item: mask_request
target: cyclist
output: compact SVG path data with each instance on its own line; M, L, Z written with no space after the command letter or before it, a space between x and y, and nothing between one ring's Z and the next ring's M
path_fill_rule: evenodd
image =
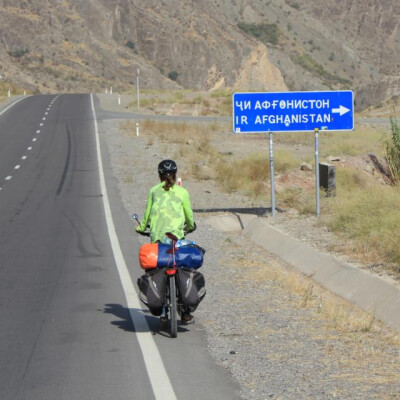
M150 189L144 218L136 229L137 232L143 232L150 226L150 238L151 242L162 242L167 243L168 239L165 235L168 231L180 239L184 239L185 231L189 233L196 229L188 191L184 188L176 184L177 164L172 160L164 160L159 163L158 168L159 177L161 182ZM184 322L188 322L194 317L190 314L190 310L183 310L181 317Z
M184 188L176 184L177 164L172 160L164 160L158 164L158 171L161 182L150 189L145 214L141 223L135 231L144 232L149 225L150 227L150 236L151 242L164 242L166 239L165 233L169 232L175 235L179 239L184 238L184 230L189 233L195 229L195 224L188 191Z

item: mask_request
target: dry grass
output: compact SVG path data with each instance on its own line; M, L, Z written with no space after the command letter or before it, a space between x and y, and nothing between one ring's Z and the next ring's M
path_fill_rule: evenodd
M224 190L229 192L238 191L255 198L265 194L266 186L270 176L269 159L269 155L262 153L257 153L240 160L229 160L225 158L221 159L216 165L216 179ZM276 151L275 167L276 173L283 173L297 166L298 162L294 156L289 151Z
M8 97L8 90L12 91L11 92L11 95L19 95L23 94L24 91L25 90L11 83L7 82L1 82L0 80L0 101L2 97L4 102Z
M363 126L358 126L354 132L325 132L321 131L319 135L320 147L320 153L323 158L330 155L337 156L343 156L347 155L354 156L371 152L382 156L384 153L384 144L382 139L384 135L384 131L373 127ZM295 133L288 133L276 134L275 139L276 143L285 144L295 146L301 145L313 148L314 144L314 134L306 132L299 132Z
M357 252L364 255L365 259L374 262L383 259L400 265L400 248L398 241L400 234L400 187L378 186L361 173L340 167L337 172L337 196L333 198L327 198L324 202L325 221L331 229L346 238L355 241L357 248Z
M393 270L397 271L400 260L400 249L396 238L400 236L400 215L399 188L381 186L371 177L361 170L337 168L337 193L335 198L321 198L322 223L344 238L346 242L355 244L351 249L362 256L360 261L369 262L394 262ZM141 133L147 138L149 146L156 140L164 144L163 152L186 162L186 171L197 180L215 179L223 190L229 193L237 191L254 199L259 199L269 193L269 160L267 152L253 154L241 159L236 158L229 152L224 153L218 152L213 144L213 134L223 133L228 126L216 124L195 124L146 120L141 125ZM382 147L381 132L375 129L361 128L357 134L349 133L345 134L321 133L321 146L327 154L350 153L349 147L355 149L355 153L363 152L376 147L378 142ZM315 196L313 188L309 190L294 188L288 188L278 193L278 201L281 206L295 208L302 214L315 214ZM298 167L299 161L290 151L275 151L275 169L277 174L286 172ZM280 142L282 137L287 141L313 141L313 134L275 135ZM121 129L131 135L134 134L134 124L128 121L121 124Z
M328 329L336 329L342 332L357 332L361 333L376 332L380 330L379 326L376 321L374 315L363 311L356 306L336 296L296 270L286 268L276 261L269 261L268 263L261 261L254 261L243 257L228 261L232 267L241 269L241 273L237 275L237 279L245 281L251 280L259 285L264 283L273 282L287 292L297 308L307 308L314 312L314 317L324 320L324 326ZM398 340L394 336L393 340Z

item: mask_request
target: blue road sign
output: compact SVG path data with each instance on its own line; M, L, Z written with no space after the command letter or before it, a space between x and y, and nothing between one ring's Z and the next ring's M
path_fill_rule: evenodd
M287 132L312 131L316 129L334 131L348 131L354 129L354 96L352 91L327 91L323 92L284 92L272 93L268 92L260 93L233 93L233 132L238 133Z

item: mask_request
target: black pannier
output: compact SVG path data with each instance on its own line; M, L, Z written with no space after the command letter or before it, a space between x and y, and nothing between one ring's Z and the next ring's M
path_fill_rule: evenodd
M206 292L205 285L205 280L203 274L193 269L179 268L178 271L178 285L182 300L183 304L190 307L191 311L194 311L205 296Z
M166 278L164 269L157 269L153 270L149 270L146 274L141 276L138 280L137 283L140 290L139 298L149 309L152 314L156 316L160 316L162 312L163 305L165 301L166 285Z

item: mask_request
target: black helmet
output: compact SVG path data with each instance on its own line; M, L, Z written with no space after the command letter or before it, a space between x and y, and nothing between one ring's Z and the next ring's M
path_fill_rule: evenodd
M177 164L172 160L164 160L158 164L158 171L160 175L163 175L167 173L176 173L177 171Z

